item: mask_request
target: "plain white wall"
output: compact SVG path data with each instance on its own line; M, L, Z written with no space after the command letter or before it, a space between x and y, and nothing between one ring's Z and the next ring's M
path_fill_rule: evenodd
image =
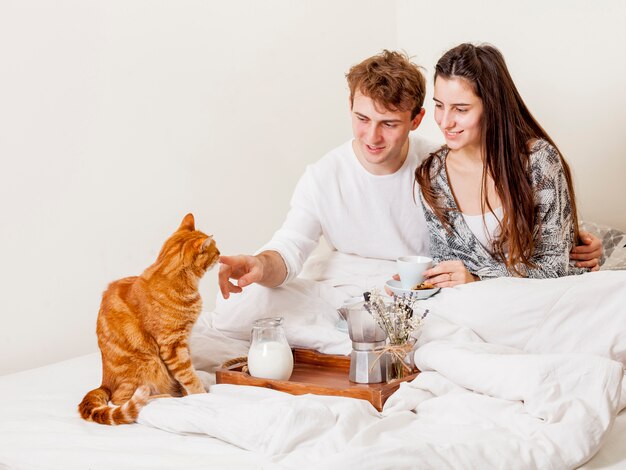
M425 135L441 138L432 116L432 79L436 62L447 50L463 42L488 42L499 48L504 55L513 78L523 98L533 114L555 141L571 166L574 177L580 218L626 230L625 188L626 168L626 87L626 61L623 56L626 45L626 3L621 0L604 0L597 2L582 0L531 0L522 2L507 0L483 0L470 2L466 0L424 1L399 0L397 4L398 47L405 50L427 69L429 92L426 100L427 116L419 130Z
M395 3L382 0L320 1L312 2L284 0L196 1L21 0L0 3L0 200L3 225L0 234L0 317L0 374L47 363L97 350L95 324L101 294L110 280L139 273L153 262L163 242L189 210L195 214L198 228L214 234L223 253L251 252L267 241L285 215L293 188L305 166L351 136L345 73L351 65L385 47L395 48ZM202 290L206 308L212 308L217 288L215 270L203 279Z
M626 116L626 74L621 52L626 42L620 19L626 16L620 0L530 2L464 1L352 0L336 1L248 0L235 2L187 1L23 0L0 2L0 207L3 221L0 233L0 375L97 350L94 328L101 293L110 281L140 272L153 261L161 245L188 211L195 212L198 228L214 234L223 253L252 252L267 240L283 220L293 187L306 165L351 136L344 74L351 65L384 48L403 48L427 68L430 82L434 63L445 50L463 41L488 41L501 48L527 104L565 152L575 174L582 217L626 229L621 193L626 161L622 156L626 135L619 129ZM213 308L216 285L214 270L201 284L206 309ZM418 131L438 139L429 98L428 117Z

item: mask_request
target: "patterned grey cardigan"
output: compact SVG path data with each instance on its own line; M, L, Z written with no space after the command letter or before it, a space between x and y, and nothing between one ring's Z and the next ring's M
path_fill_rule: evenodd
M537 241L531 260L537 267L524 269L528 278L548 278L585 273L587 269L571 266L569 260L569 253L572 247L574 235L571 204L567 184L559 154L555 148L542 138L534 143L529 156L531 183L534 190L536 226L534 236ZM467 225L455 202L447 177L445 166L446 159L449 149L445 147L436 153L431 165L430 174L432 188L436 194L440 194L443 206L453 209L448 212L451 228L450 234L425 201L420 190L420 197L429 230L432 256L435 262L447 260L460 259L469 271L482 279L514 275L479 242Z

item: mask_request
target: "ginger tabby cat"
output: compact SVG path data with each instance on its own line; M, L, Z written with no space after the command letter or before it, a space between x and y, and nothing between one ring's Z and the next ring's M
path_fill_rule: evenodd
M138 276L124 278L111 283L103 295L97 321L97 335L102 357L102 385L88 393L77 408L84 419L102 424L127 424L135 421L141 408L156 395L178 396L206 392L192 365L188 342L189 334L201 311L201 299L198 289L199 279L218 261L219 253L213 238L195 229L193 214L187 214L176 232L165 242L155 263Z

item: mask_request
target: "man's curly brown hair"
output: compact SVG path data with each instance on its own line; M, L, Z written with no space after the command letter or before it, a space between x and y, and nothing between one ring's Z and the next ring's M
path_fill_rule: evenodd
M426 91L426 80L419 66L411 62L409 57L404 53L394 51L384 50L379 54L371 57L352 67L346 75L350 90L350 101L353 105L354 96L357 91L370 98L390 111L411 111L411 119L418 115L423 105Z

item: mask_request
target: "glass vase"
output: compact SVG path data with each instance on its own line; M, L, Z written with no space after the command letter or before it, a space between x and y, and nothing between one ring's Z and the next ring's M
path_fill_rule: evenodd
M412 343L404 343L406 344L391 346L387 353L388 357L387 362L387 377L389 381L402 379L414 373L414 363L413 358L414 352Z

